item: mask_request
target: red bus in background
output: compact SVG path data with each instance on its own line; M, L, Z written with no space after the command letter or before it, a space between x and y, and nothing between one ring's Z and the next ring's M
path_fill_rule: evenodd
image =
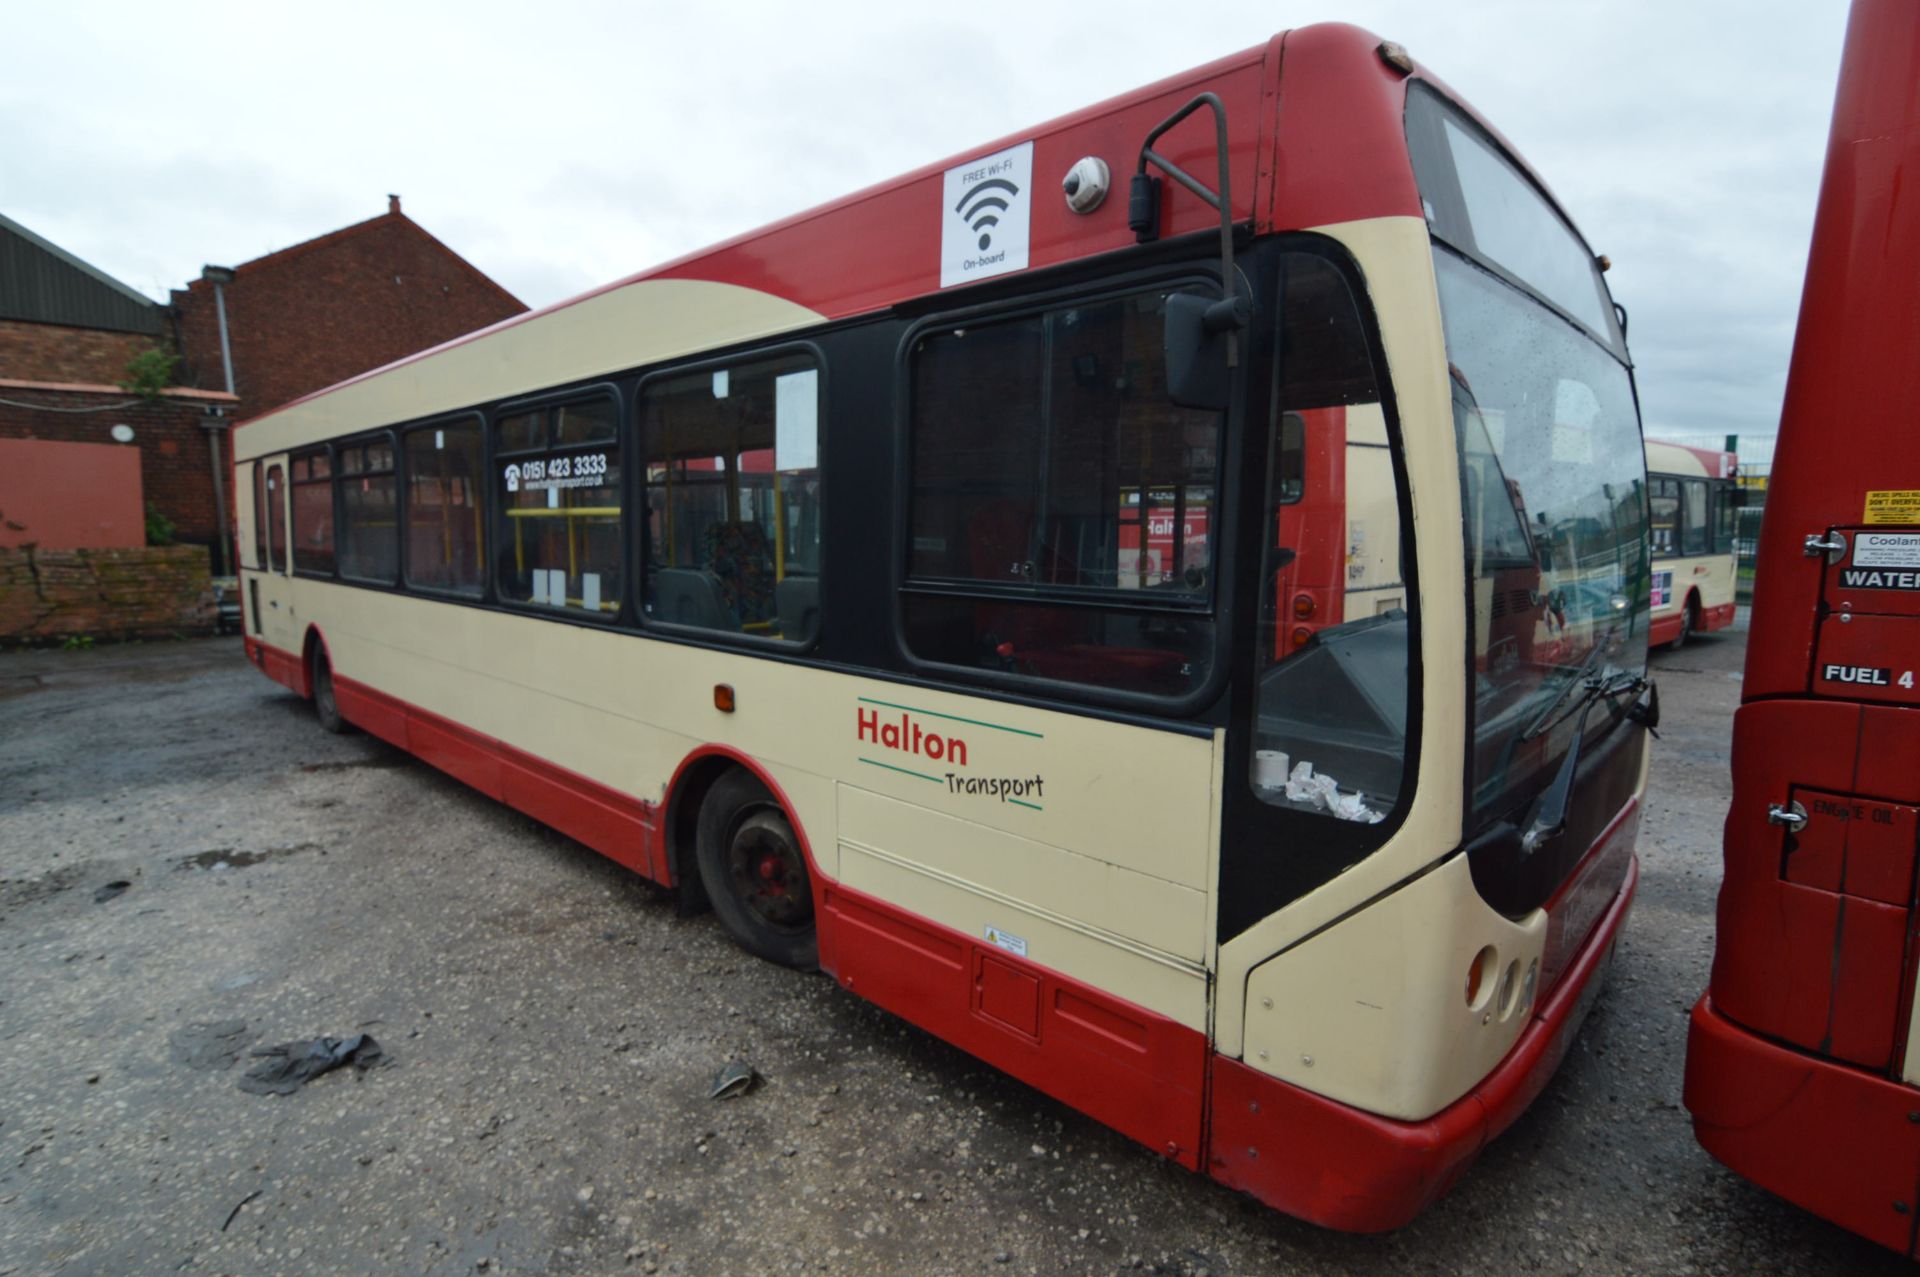
M1821 1216L1910 1256L1920 1256L1920 1021L1915 1013L1915 856L1920 817L1920 434L1911 407L1920 391L1920 96L1920 7L1907 0L1855 0L1848 31L1759 555L1750 646L1733 741L1733 785L1711 986L1692 1012L1684 1094L1700 1144L1734 1171Z

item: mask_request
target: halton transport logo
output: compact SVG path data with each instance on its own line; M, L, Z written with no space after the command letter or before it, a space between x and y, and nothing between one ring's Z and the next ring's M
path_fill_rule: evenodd
M988 758L1021 740L1043 741L1043 733L993 722L967 718L861 696L856 707L856 739L863 751L860 763L944 786L950 795L988 799L1036 811L1044 811L1045 779L1041 773L983 774L972 767L972 758L981 744Z

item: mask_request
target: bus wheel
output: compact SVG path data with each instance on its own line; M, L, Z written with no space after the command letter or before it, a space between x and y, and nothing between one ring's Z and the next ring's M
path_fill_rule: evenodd
M1685 647L1698 628L1698 601L1690 595L1682 611L1680 628L1670 645L1670 649L1677 650Z
M811 880L798 838L777 801L758 780L743 770L732 770L713 785L701 806L697 833L697 857L701 880L723 926L744 949L767 960L801 969L814 969L818 959Z
M349 734L352 729L340 713L337 702L329 662L324 652L316 647L313 658L312 682L315 711L320 725L326 731L336 734Z

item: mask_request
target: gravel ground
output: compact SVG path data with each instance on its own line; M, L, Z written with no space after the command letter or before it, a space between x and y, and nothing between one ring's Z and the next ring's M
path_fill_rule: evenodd
M1448 1197L1409 1228L1387 1237L1343 1237L1286 1218L1178 1168L831 985L739 956L709 917L679 919L668 894L367 737L323 735L306 706L245 666L235 640L0 656L0 1272L15 1273L1162 1273L1227 1277L1269 1273L1908 1273L1904 1262L1739 1182L1696 1148L1679 1102L1686 1011L1703 986L1710 957L1728 736L1745 636L1733 633L1657 658L1666 718L1642 840L1643 884L1606 994L1551 1088ZM250 1047L357 1031L379 1039L387 1066L329 1074L287 1098L237 1090ZM741 1099L708 1100L709 1079L727 1061L750 1062L764 1080Z

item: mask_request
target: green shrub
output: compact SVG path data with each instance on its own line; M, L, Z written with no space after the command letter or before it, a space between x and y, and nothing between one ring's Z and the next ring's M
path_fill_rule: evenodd
M177 356L159 347L151 347L133 356L125 366L121 388L144 399L151 400L158 398L162 391L174 383L180 361Z

